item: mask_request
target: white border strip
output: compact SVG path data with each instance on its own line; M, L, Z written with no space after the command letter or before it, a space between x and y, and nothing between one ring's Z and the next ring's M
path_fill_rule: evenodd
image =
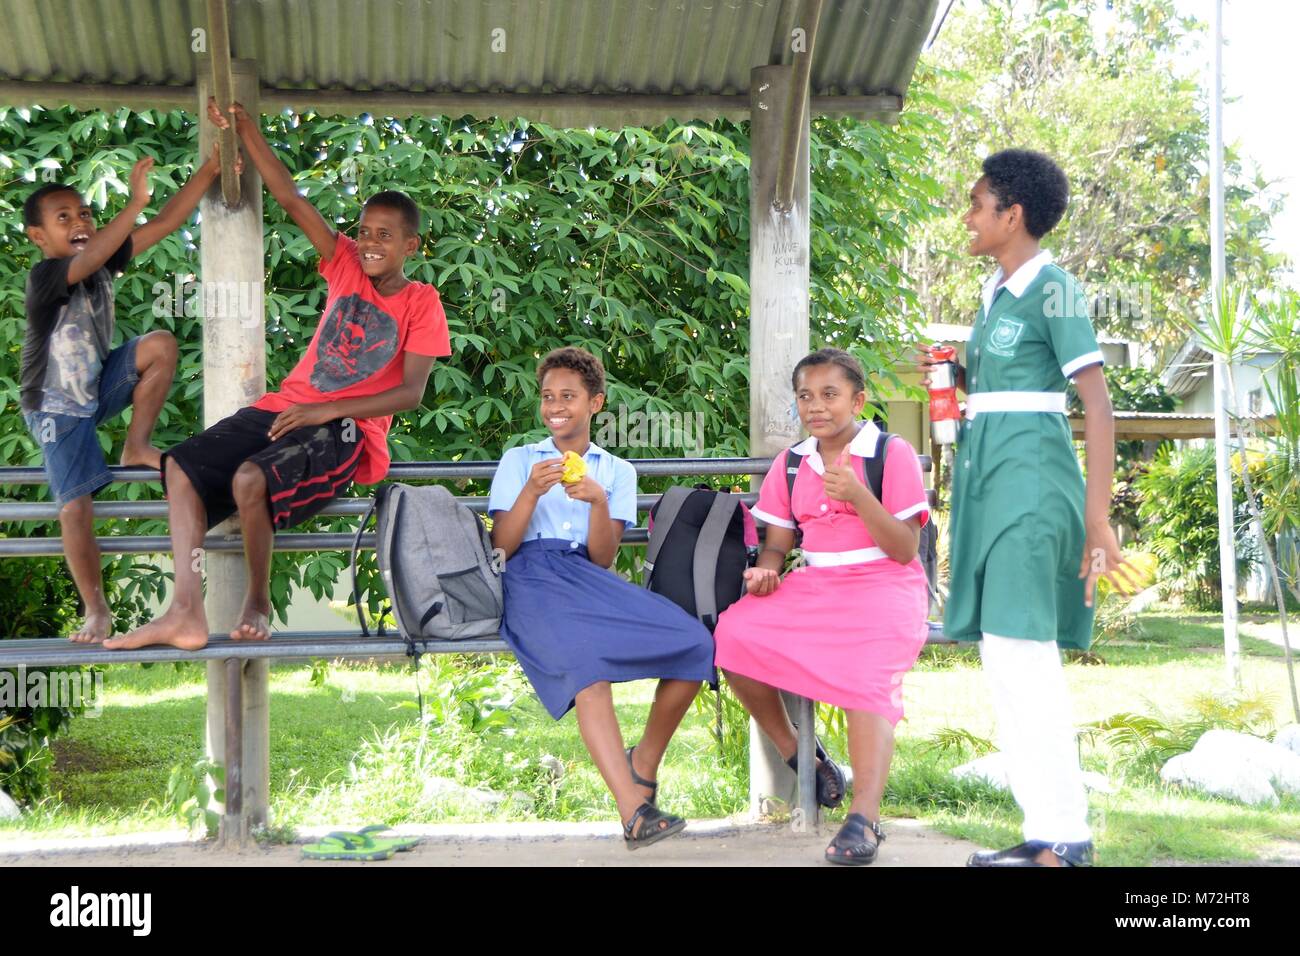
M1103 352L1099 350L1081 356L1071 361L1062 367L1062 373L1067 379L1072 377L1076 372L1087 366L1094 364L1105 365Z
M796 526L793 521L778 518L767 513L756 507L751 509L751 515L767 524L792 530L795 530Z
M923 511L929 511L929 506L928 501L923 501L898 512L893 515L896 519L904 520Z

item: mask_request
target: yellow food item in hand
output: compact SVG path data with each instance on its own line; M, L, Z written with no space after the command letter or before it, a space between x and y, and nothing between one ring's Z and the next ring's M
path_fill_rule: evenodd
M586 475L586 466L585 459L572 451L565 451L562 479L563 484L574 484L581 481Z

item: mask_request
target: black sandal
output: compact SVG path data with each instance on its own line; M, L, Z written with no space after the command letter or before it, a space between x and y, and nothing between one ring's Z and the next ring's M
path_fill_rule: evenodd
M825 852L825 857L829 862L845 865L859 866L870 864L877 858L879 844L885 840L885 834L878 822L869 820L861 814L851 812ZM866 840L866 832L869 828L876 838L875 844ZM839 851L835 853L831 852L832 848Z
M820 763L816 765L815 774L817 803L821 806L831 809L837 808L842 804L847 786L847 782L842 770L831 760L818 739L816 743L816 756ZM797 773L798 769L798 752L787 761L788 766Z
M633 762L633 753L637 745L634 745L625 749L630 773L633 781L636 785L648 788L652 791L646 802L653 806L657 806L657 791L658 785L657 781L646 780L639 775L635 769Z
M631 819L623 824L625 844L629 850L650 845L680 832L686 827L686 820L680 817L664 813L648 802L642 804L634 813ZM641 820L641 827L637 830L637 820Z

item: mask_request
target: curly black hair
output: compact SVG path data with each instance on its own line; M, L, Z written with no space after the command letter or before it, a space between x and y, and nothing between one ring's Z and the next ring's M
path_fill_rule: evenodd
M1021 149L1006 149L990 155L983 161L982 168L990 190L998 199L997 211L1001 212L1015 204L1020 204L1024 212L1026 230L1036 239L1040 239L1057 225L1065 212L1069 199L1069 184L1064 172L1052 159L1040 152Z
M42 202L45 197L63 192L69 192L80 196L79 192L72 187L61 183L54 182L43 185L34 191L26 198L23 208L23 216L24 226L30 227L43 225L43 218Z
M804 368L825 364L835 364L857 392L865 390L865 376L860 362L848 352L834 348L823 348L806 356L797 363L792 374L792 388L797 391L799 375Z
M403 223L410 235L419 235L421 226L421 216L419 208L413 200L403 192L392 190L386 190L375 194L366 201L365 207L385 208L395 211L402 217Z
M605 371L599 358L584 349L573 347L562 347L551 351L540 361L536 373L539 386L541 385L547 372L553 369L560 368L572 370L580 376L591 398L605 392Z

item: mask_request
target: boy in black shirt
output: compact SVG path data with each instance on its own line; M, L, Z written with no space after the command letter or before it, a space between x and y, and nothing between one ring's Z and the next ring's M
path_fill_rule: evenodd
M58 501L65 555L85 608L85 620L70 639L82 643L102 643L111 628L111 613L103 595L100 553L94 534L92 495L112 481L96 433L96 426L131 405L135 406L120 464L158 468L161 453L150 444L150 435L174 377L178 346L170 331L156 330L110 350L114 322L113 281L131 259L183 225L220 171L215 152L153 219L135 226L150 197L147 181L153 159L138 160L130 175L131 198L125 210L97 231L91 209L74 189L56 182L36 189L23 204L26 232L45 257L32 268L26 284L26 337L22 351L20 404L25 421L39 444L52 496Z

